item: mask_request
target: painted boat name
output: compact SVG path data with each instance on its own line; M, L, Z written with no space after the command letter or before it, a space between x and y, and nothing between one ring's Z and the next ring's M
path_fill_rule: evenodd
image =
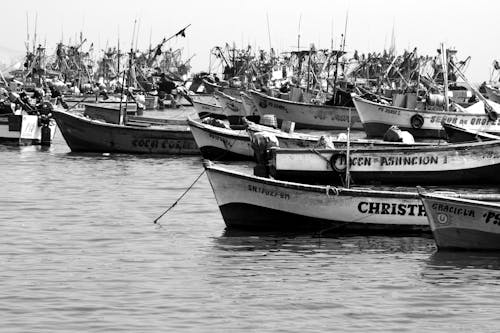
M395 215L408 216L426 216L425 208L424 208L423 204L385 203L387 202L367 202L363 201L358 204L358 211L365 214Z
M285 200L289 200L291 196L287 193L279 191L271 190L268 189L264 187L260 187L253 185L248 185L248 190L256 193L263 194L267 196L276 197Z

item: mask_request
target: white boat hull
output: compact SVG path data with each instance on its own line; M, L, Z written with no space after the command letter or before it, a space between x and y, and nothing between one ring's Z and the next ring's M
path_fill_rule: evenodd
M41 141L42 126L38 126L38 121L37 116L33 116L23 115L18 126L11 125L7 116L0 117L0 142L10 142L20 144L39 144ZM51 120L49 127L51 131L51 141L54 138L57 126L55 121Z
M222 117L226 117L225 113L220 105L211 104L207 104L193 99L193 106L201 119L210 116L214 117L213 116L221 118Z
M221 212L227 227L262 229L315 229L330 228L337 232L344 232L355 231L359 233L380 231L389 232L428 231L429 228L424 208L416 193L363 190L354 190L324 186L316 186L285 182L253 176L227 170L217 167L207 166L207 174Z
M483 184L487 185L500 184L500 140L439 146L389 148L351 149L349 153L350 161L350 174L355 183L360 184L364 183L381 182L387 184L414 184L418 185L425 184L433 185L444 184ZM345 149L326 150L300 149L272 149L271 168L271 174L277 178L298 181L327 183L334 184L345 178L347 153Z
M403 108L372 102L355 96L353 100L364 127L364 129L368 137L382 137L392 125L396 125L402 130L410 132L416 138L446 138L446 133L440 123L444 122L463 127L470 130L480 131L492 133L500 133L500 120L490 121L486 113L446 112L442 111L420 110ZM418 119L422 120L421 123L415 120Z
M222 92L216 91L215 95L223 110L223 111L227 117L244 117L247 115L242 103L241 99L237 99L230 96Z
M363 126L357 113L354 108L336 106L316 105L312 104L295 102L276 98L254 91L249 92L260 115L271 114L275 115L281 121L285 120L294 121L296 129L320 129L324 130L337 129L347 130L349 119L349 113L351 118L351 129L358 130L363 130Z

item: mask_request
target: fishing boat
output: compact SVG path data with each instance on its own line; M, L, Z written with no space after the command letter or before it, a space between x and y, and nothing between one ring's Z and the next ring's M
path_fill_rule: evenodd
M218 126L213 125L188 118L188 122L192 134L201 153L204 158L209 158L215 160L253 160L253 150L251 147L250 139L245 129L240 129L236 130L227 127L222 123Z
M480 141L485 141L500 140L500 136L498 136L484 132L466 129L462 127L447 123L441 124L446 132L447 137L447 141L451 143L471 142Z
M241 99L246 116L246 118L252 121L257 121L257 123L260 119L260 115L258 110L251 97L245 92L241 92L240 95L241 95Z
M353 96L353 100L365 131L368 137L383 137L387 130L394 124L402 130L410 132L416 138L446 138L446 133L441 124L448 123L472 130L486 132L494 134L500 133L500 124L498 119L493 120L485 110L484 102L481 101L473 105L466 108L461 108L462 111L452 112L433 110L425 110L404 108L370 101L357 96ZM500 111L500 105L490 101L488 104L495 110Z
M350 127L354 130L363 130L363 126L357 113L355 108L339 106L334 106L297 102L272 97L256 91L252 90L247 93L249 93L260 115L272 114L276 116L280 121L287 120L295 122L296 129L318 129L322 130L343 129L347 129L350 116L351 122Z
M153 154L169 154L196 155L200 153L192 135L185 121L167 120L133 119L123 125L92 119L76 113L71 113L56 109L53 114L59 128L67 144L73 152L95 152Z
M500 90L496 87L487 84L485 86L487 97L492 101L498 103L500 103Z
M197 144L204 158L214 160L254 160L254 151L252 148L252 138L258 133L264 132L273 136L277 139L280 147L285 148L314 148L321 145L322 136L294 132L290 133L270 127L256 124L248 121L246 122L247 126L242 129L242 126L230 127L222 123L218 122L216 126L207 121L206 122L193 119L188 119L189 126ZM379 140L372 140L359 139L350 141L351 147L407 147L416 145L425 146L432 145L429 143L406 144L399 142L387 142ZM331 143L337 148L344 148L348 145L344 136L343 138L331 138Z
M496 203L474 200L458 198L454 198L442 195L420 193L421 197L427 213L427 217L437 245L438 249L488 250L500 250L500 204Z
M347 171L355 184L389 184L420 185L424 184L435 185L464 185L468 184L485 185L500 184L500 140L491 141L429 146L368 148L334 149L293 149L271 148L269 152L269 171L272 176L278 179L311 183L334 184L344 179ZM348 155L350 162L348 169L346 162Z
M200 119L207 118L205 117L210 117L219 119L223 119L227 118L222 108L217 101L215 104L210 103L206 103L202 101L195 98L193 98L193 106L197 113Z
M54 137L56 132L56 122L52 119L48 119L46 124L42 123L40 116L36 115L20 114L4 114L0 115L0 143L3 143L19 145L28 145L32 144L36 145L41 144L50 144ZM51 131L46 131L43 137L42 130L44 126Z
M422 201L420 201L417 193L363 189L349 189L330 186L319 186L288 182L250 175L245 173L226 169L205 161L204 166L224 221L227 227L247 229L278 230L327 230L337 233L353 232L358 233L374 233L378 232L391 233L430 232Z
M214 93L224 112L231 122L231 118L235 118L235 120L239 119L247 115L242 103L241 99L238 99L219 91L215 91Z

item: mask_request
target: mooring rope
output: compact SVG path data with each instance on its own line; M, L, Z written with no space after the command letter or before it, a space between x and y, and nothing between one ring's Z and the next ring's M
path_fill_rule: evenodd
M158 217L154 220L154 224L159 224L158 221L160 219L174 207L175 207L178 203L191 189L197 182L205 172L206 171L204 168L203 170L194 181L171 206Z

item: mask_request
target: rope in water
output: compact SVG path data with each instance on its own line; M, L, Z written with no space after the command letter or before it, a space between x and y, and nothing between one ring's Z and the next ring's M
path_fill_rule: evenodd
M171 206L158 217L154 220L154 224L158 224L158 220L160 219L174 207L178 204L178 203L191 189L197 182L205 172L206 171L204 168L203 170L194 181Z

